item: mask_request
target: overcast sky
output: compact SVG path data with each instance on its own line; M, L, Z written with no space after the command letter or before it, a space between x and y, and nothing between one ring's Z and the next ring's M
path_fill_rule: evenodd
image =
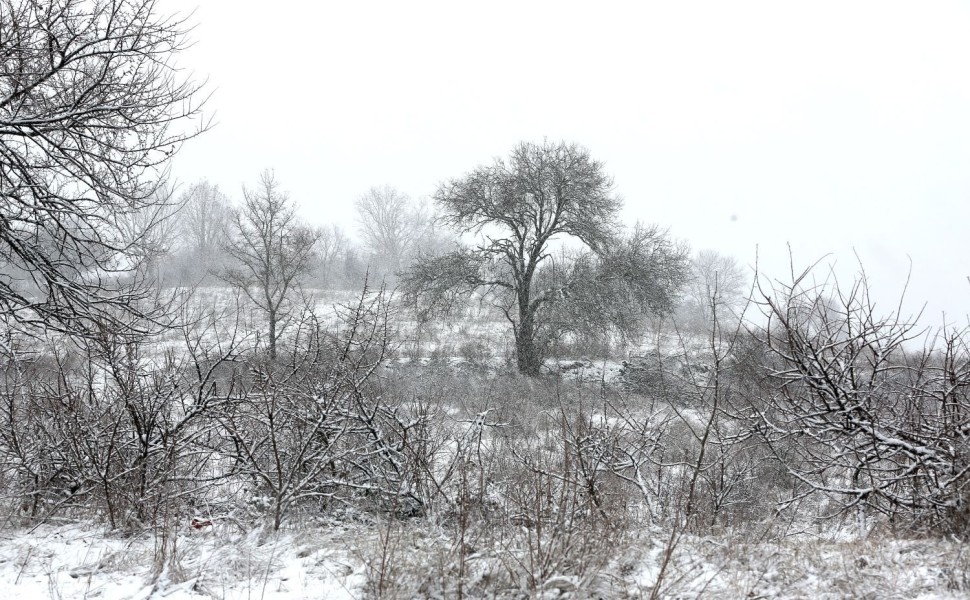
M926 323L965 322L970 306L970 3L966 2L510 2L309 2L294 0L159 0L164 11L194 11L194 47L178 59L182 67L209 81L216 127L186 145L174 163L173 174L184 184L205 177L238 199L242 183L254 183L262 169L272 168L310 222L337 222L353 230L353 200L370 187L388 184L416 198L432 194L437 183L505 155L517 141L566 140L580 143L607 166L625 203L624 219L661 224L696 249L712 248L753 266L757 252L762 271L781 278L787 273L789 244L798 269L824 258L849 276L858 271L858 254L885 311L891 310L913 264L906 311L926 306Z

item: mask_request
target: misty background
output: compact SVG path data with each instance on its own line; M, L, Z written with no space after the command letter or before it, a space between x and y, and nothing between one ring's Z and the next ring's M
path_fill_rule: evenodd
M774 278L789 278L789 247L798 271L816 262L835 264L841 280L865 267L873 293L885 311L893 310L910 276L904 312L915 313L925 306L924 324L964 323L970 300L970 261L965 250L965 224L970 216L970 83L966 67L970 51L970 4L965 2L663 3L597 4L552 2L465 4L438 2L329 3L163 0L165 10L194 12L194 46L178 58L180 67L209 79L216 127L180 151L172 171L182 185L206 178L234 200L269 167L311 224L337 223L358 240L353 202L372 187L389 185L416 200L431 195L438 183L502 156L518 141L565 140L584 144L615 178L627 222L658 223L696 250L712 248Z

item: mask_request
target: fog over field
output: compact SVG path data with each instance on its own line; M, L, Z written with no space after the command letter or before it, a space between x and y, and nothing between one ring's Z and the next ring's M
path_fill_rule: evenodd
M838 264L841 273L856 274L861 259L885 307L896 302L910 272L907 312L926 306L927 318L964 323L970 296L970 260L962 250L962 226L970 217L970 118L967 113L970 9L964 2L816 2L809 4L762 2L623 3L601 6L570 2L491 3L474 7L441 2L347 4L278 1L272 10L237 2L164 0L166 10L195 10L194 44L178 62L211 82L218 126L179 153L173 171L184 184L206 176L232 196L265 167L273 167L308 219L317 223L336 221L353 230L352 201L372 186L389 184L417 199L432 194L439 183L498 157L520 140L564 139L584 144L605 163L625 201L624 220L662 224L697 249L710 248L732 256L775 277L788 273L788 244L800 269L820 259Z
M964 2L896 3L658 2L599 5L565 2L270 3L181 0L0 0L0 595L28 598L246 599L969 598L970 583L970 267L963 228L970 215L970 5Z

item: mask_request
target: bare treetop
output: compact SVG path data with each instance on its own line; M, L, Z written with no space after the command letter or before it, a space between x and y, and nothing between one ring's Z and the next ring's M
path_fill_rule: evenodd
M242 292L266 314L268 329L268 347L271 360L276 358L278 341L294 312L293 296L310 270L315 245L320 237L320 232L301 223L296 214L296 206L287 193L281 190L272 171L267 170L261 174L258 186L254 189L244 188L244 201L241 207L233 211L231 219L232 234L225 247L227 254L235 261L235 265L225 269L221 275L222 279Z
M185 22L159 14L153 0L64 0L57 2L0 0L0 198L4 223L0 230L0 257L9 269L29 273L29 278L9 274L0 279L0 302L14 319L77 332L91 327L91 320L107 320L132 311L142 291L106 288L104 273L134 270L131 264L145 235L132 235L117 225L127 213L138 212L158 202L157 190L165 175L165 164L185 140L206 128L204 123L192 129L188 122L200 117L199 85L179 76L172 64L173 57L185 47ZM36 300L27 288L37 288Z
M386 185L382 187L374 187L358 198L355 204L358 215L359 230L367 247L388 267L391 273L396 272L400 267L403 258L408 255L419 239L422 229L421 216L408 196L392 187Z
M224 245L231 214L228 197L216 186L206 180L202 180L190 186L183 192L180 204L183 204L180 227L184 243L189 249L198 253L203 260L209 258Z
M618 229L617 214L623 203L613 192L613 178L605 173L604 164L591 158L587 149L574 143L553 143L546 141L541 144L523 142L513 148L508 160L496 159L493 165L479 168L461 178L448 181L440 186L434 197L442 208L445 222L464 231L481 232L488 226L500 225L512 235L510 241L525 248L528 254L538 257L549 240L560 233L574 236L593 249L597 249L614 237Z

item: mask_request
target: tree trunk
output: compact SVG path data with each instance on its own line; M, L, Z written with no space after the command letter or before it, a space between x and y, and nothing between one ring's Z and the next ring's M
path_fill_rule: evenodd
M518 281L516 290L518 309L518 323L514 326L517 366L520 373L530 377L535 377L539 375L543 360L542 353L536 342L535 308L531 304L531 292L532 278L535 268L535 263L527 266L523 264L519 268L524 274L522 280Z
M543 362L541 352L535 341L535 327L531 315L520 316L520 320L515 329L515 338L517 367L521 374L532 377L538 376Z

